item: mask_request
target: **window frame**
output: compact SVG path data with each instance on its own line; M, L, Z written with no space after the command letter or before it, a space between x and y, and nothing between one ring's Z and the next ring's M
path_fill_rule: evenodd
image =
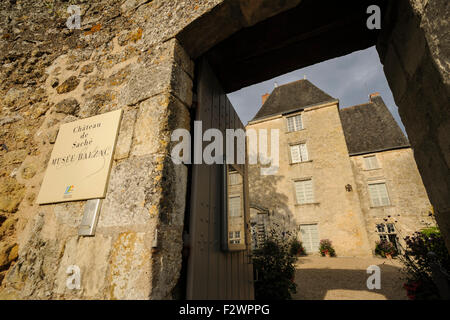
M368 187L368 191L371 207L374 208L383 207L392 206L391 198L389 192L389 190L385 181L379 181L377 182L368 182L367 189ZM384 185L385 191L386 191L386 195L388 202L387 204L386 204L381 201L382 199L382 197L377 198L376 201L377 199L380 203L381 204L377 205L374 203L374 199L372 195L371 189L372 188L370 187L376 185Z
M298 205L304 205L316 203L315 200L314 183L312 178L304 178L302 179L298 179L294 180L294 194L297 206ZM309 181L311 183L311 187L312 197L311 201L301 202L300 203L297 194L297 183L305 183ZM304 194L306 200L306 193L304 190Z
M306 162L310 161L309 153L308 149L307 144L306 142L296 142L298 143L293 143L289 144L289 150L290 160L290 164L294 164L299 163ZM295 146L296 147L298 151L300 161L294 161L292 150ZM301 148L302 144L304 146L306 155L306 159L303 159Z
M236 195L232 196L229 196L228 199L228 204L230 212L230 217L235 218L242 217L242 210L241 195ZM237 215L231 214L235 212L231 210L235 208L231 206L231 199L239 199L239 203L238 209L239 215Z
M381 167L377 156L375 155L369 155L367 156L363 156L364 168L364 170L373 170L380 169ZM367 160L372 158L375 159L376 166L372 167L372 162L369 160ZM370 167L366 164L370 163Z
M305 128L303 119L303 115L300 113L298 113L298 114L286 116L286 124L287 132L296 132L304 129ZM293 130L290 130L289 121L289 119L293 119ZM294 119L299 118L300 120L300 128L297 128L296 120Z

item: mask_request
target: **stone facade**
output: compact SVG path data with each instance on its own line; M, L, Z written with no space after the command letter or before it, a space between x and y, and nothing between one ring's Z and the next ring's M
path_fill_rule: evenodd
M281 115L259 121L251 121L245 129L269 129L279 129L279 168L277 173L273 175L261 176L258 166L249 169L250 203L270 209L283 225L283 229L296 232L301 239L298 227L302 225L317 224L320 239L328 238L332 240L338 255L344 256L361 256L371 254L371 249L366 232L364 217L360 206L357 192L347 192L345 188L347 184L356 185L339 115L338 101L308 108L301 112L304 129L288 133L286 116ZM298 204L295 195L294 181L302 178L311 178L313 184L314 202L306 204ZM306 143L309 156L309 161L296 163L291 162L289 146L292 143ZM297 115L292 113L288 116Z
M345 132L341 121L342 117L337 100L308 106L299 106L298 111L292 110L276 115L258 118L258 114L247 126L247 130L254 129L279 130L279 169L274 175L262 176L258 165L251 166L249 178L250 201L255 208L262 207L272 213L270 226L277 222L281 230L293 232L299 240L305 240L299 229L303 226L315 225L318 232L318 239L330 239L338 256L366 256L374 253L375 242L380 240L380 234L384 234L388 237L388 231L381 233L377 230L377 225L384 224L387 230L387 224L393 224L396 231L390 233L400 245L404 245L403 238L424 228L435 225L433 211L414 160L412 149L403 145L403 140L396 137L397 131L384 128L367 137L366 141L356 141L364 144L354 146L356 140L349 137L353 132ZM375 182L386 184L390 203L375 207L372 203L369 194L368 185ZM313 202L300 204L296 196L295 181L309 178L312 182ZM292 160L290 147L299 143L306 144L308 160L295 163ZM287 89L276 90L272 94L279 97L281 104L302 94L293 90L293 83L282 86ZM401 147L380 149L373 152L356 155L350 154L348 149L377 147L377 143L386 144L400 142ZM302 129L289 132L287 118L301 115ZM378 161L378 168L368 170L364 161L366 156L375 156ZM365 105L354 106L352 110L364 108L371 111L372 104L378 107L381 99L373 94L373 101ZM358 113L352 121L356 127L366 124ZM261 110L274 109L274 102L269 100L272 106L263 103ZM382 125L396 125L391 115ZM367 114L378 127L377 114ZM255 223L261 210L254 209L253 214ZM292 93L292 97L282 98L282 92ZM373 129L368 126L356 131L369 131ZM315 95L305 91L304 96ZM263 102L268 98L263 96ZM384 110L388 112L383 103Z
M359 195L361 206L365 219L369 240L372 245L381 238L377 228L377 224L384 224L387 232L386 224L393 224L395 229L392 233L396 235L400 245L405 246L404 237L424 228L435 226L435 221L433 215L433 208L430 203L416 165L411 148L403 148L401 149L391 150L350 157L356 182L356 190ZM368 183L373 182L381 182L385 183L388 191L390 205L386 206L374 207L371 203L370 197L368 191ZM369 169L365 168L364 157L375 156L379 167L375 169Z

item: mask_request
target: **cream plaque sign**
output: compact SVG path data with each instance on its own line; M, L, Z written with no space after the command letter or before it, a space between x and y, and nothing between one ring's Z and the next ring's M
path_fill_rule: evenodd
M61 125L46 171L37 200L37 204L42 204L98 198L104 198L106 194L106 188L111 167L111 161L114 151L120 122L122 114L122 110L115 111L84 119Z

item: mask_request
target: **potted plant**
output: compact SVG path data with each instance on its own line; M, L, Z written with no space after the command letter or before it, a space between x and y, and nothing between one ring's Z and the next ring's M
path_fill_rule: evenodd
M377 241L376 244L375 250L375 254L380 256L384 258L389 258L390 260L393 256L397 255L397 251L395 247L392 242L387 241L383 240L384 241Z
M332 242L328 239L323 239L320 241L319 250L321 256L332 257L336 256L335 250L334 249L332 245Z

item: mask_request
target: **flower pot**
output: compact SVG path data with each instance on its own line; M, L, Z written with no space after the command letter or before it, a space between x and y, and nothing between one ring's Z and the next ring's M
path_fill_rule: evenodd
M386 258L391 259L392 259L392 255L389 253L387 253L385 254Z
M330 253L328 252L326 252L325 255L326 257L330 257Z

